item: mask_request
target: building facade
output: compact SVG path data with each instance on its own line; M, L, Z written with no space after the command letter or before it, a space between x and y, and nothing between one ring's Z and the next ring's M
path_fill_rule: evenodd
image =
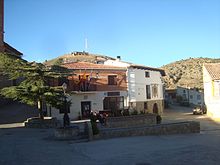
M69 117L72 119L84 118L88 118L91 112L94 111L102 113L106 112L113 116L117 116L121 114L122 110L128 107L127 102L128 90L127 92L126 72L126 68L122 67L118 67L105 65L101 64L95 64L83 62L78 62L74 63L69 63L62 65L65 67L73 71L72 76L69 76L67 82L66 80L58 82L55 84L60 86L64 83L66 83L68 87L67 89L70 94L68 97L72 102L70 109ZM64 116L57 109L51 111L51 115L60 119Z
M215 118L220 118L220 80L220 63L213 63L209 64L204 64L203 69L203 76L204 90L204 94L205 102L207 109L207 114L212 117Z
M164 88L163 83L161 79L162 76L166 76L164 70L159 69L140 65L136 65L131 63L122 62L119 57L118 59L114 60L108 60L104 63L108 65L127 67L127 79L128 95L127 104L129 105L128 109L134 109L138 111L138 112L147 113L153 113L162 114L164 109Z
M188 105L196 106L197 105L202 105L200 106L204 105L204 95L203 91L193 88L189 88L181 87L178 86L176 90L176 93L177 97L181 97L182 100L180 101L187 103L188 103Z

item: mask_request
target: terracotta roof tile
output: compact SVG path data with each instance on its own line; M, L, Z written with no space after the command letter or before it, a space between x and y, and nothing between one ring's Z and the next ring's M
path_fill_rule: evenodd
M126 70L126 68L124 67L119 67L107 65L101 64L96 64L85 62L73 62L71 63L67 63L63 65L65 67L69 69L105 69L120 70Z
M212 63L208 64L204 64L204 66L208 72L212 79L213 80L220 80L220 63Z

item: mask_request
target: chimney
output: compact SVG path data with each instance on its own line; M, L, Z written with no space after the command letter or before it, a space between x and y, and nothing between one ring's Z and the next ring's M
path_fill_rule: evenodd
M121 60L121 56L117 56L117 59L115 60L120 61Z
M4 0L0 0L0 51L3 51L4 45Z

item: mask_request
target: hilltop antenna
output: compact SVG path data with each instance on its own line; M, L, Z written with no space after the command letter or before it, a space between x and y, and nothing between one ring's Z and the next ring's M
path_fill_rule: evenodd
M85 52L88 52L88 42L86 37L85 40Z

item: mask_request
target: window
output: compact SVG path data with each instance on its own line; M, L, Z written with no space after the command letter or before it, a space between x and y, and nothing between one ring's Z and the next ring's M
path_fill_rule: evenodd
M150 85L146 85L146 95L147 99L151 99L151 96Z
M150 77L150 74L147 70L145 73L145 77Z
M193 95L190 95L190 99L193 99Z
M152 87L152 91L153 97L158 97L158 85L156 84L155 83Z
M69 80L66 78L58 78L58 86L62 86L64 82L65 83L68 85L69 84Z
M120 92L107 92L107 96L120 96Z
M201 95L197 95L197 100L201 100Z
M144 102L144 109L148 109L148 107L147 102Z
M109 75L108 78L108 85L117 85L117 76L115 75Z
M183 100L188 100L185 93L184 95L183 93Z
M118 97L105 97L103 101L104 110L110 110L111 112L114 116L118 116L121 115L120 110L124 109L124 97L122 96Z

